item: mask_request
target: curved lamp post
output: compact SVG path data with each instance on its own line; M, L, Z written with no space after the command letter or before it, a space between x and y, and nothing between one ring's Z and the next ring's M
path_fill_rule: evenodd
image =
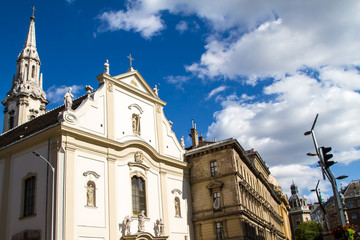
M55 239L54 238L54 199L55 181L55 169L49 161L44 157L37 152L35 151L31 152L36 156L40 158L46 162L51 169L52 171L52 208L51 225L51 240Z

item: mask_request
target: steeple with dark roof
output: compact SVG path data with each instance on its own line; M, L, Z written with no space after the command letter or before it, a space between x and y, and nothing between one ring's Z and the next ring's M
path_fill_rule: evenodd
M46 99L46 95L42 88L42 75L40 71L41 62L36 47L35 24L35 19L34 14L35 8L33 7L32 15L30 18L30 23L26 39L24 46L17 59L17 70L13 77L11 89L2 103L5 107L4 114L4 121L3 130L4 132L32 119L46 112L46 105L50 102Z

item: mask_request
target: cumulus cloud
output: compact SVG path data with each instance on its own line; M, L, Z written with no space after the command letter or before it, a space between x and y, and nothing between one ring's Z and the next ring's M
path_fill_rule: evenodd
M315 151L310 137L306 137L303 133L310 129L316 113L319 113L318 123L316 127L317 140L320 144L332 146L336 160L345 164L360 160L360 139L356 136L360 129L358 122L360 115L360 95L355 82L350 91L348 80L342 81L338 79L344 79L350 75L356 80L360 75L356 70L347 71L325 67L320 70L318 79L302 73L278 79L263 89L263 93L269 97L267 101L255 98L252 102L245 102L235 95L222 101L222 110L214 112L214 121L208 129L207 137L221 139L232 137L237 138L245 149L255 148L269 165L273 174L281 184L289 184L289 178L295 173L284 171L285 176L273 171L277 166L289 166L301 163L302 167L315 165L318 159L306 157L305 153ZM337 72L332 78L330 72Z
M360 33L358 29L360 22L360 2L353 0L343 2L322 0L318 1L283 1L279 0L271 1L262 0L256 1L215 1L201 0L197 1L187 0L163 1L144 0L140 1L128 0L126 10L103 12L98 18L105 24L104 30L123 30L140 32L143 37L148 38L160 33L165 27L165 23L160 14L166 11L174 15L189 16L196 16L209 26L208 40L204 52L198 62L190 65L186 68L201 77L216 77L235 78L239 76L281 76L285 73L293 73L303 65L318 67L330 64L359 64L358 52L360 52ZM177 26L178 31L185 31L188 27L185 21L181 21Z
M99 29L99 31L105 31L109 30L111 31L122 30L138 32L145 38L148 39L157 34L165 27L159 15L148 14L145 12L134 10L122 11L124 10L115 11L105 12L97 17L104 23Z
M74 99L76 99L80 93L84 88L84 87L80 85L64 86L56 86L54 85L49 88L46 90L47 98L50 102L52 104L60 105L64 103L64 96L65 94L69 89L70 86L72 89L71 93L74 95Z

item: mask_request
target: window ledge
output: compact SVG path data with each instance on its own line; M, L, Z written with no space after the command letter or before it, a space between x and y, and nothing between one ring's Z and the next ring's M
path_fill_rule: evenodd
M25 216L20 217L19 220L24 220L34 218L38 215L34 214L33 215Z

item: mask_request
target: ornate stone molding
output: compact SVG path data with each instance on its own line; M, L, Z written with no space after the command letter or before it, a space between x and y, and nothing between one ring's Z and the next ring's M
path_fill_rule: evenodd
M143 155L143 153L139 151L137 151L134 155L134 161L137 163L142 163L144 158Z
M83 176L93 175L94 177L98 179L100 176L100 175L93 171L87 171L83 173Z
M113 84L109 82L107 85L107 88L109 92L113 92Z
M170 192L173 194L178 193L180 195L182 195L182 191L178 189L174 189Z
M144 112L141 107L137 104L132 104L127 107L131 110L133 107L134 107L138 109L141 115L143 112Z
M77 117L72 113L69 111L64 111L64 112L60 114L58 118L60 121L64 121L70 124L71 124L75 125L77 121Z

